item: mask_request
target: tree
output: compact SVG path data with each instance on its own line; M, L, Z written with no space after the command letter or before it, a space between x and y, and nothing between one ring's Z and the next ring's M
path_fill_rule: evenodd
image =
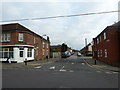
M68 46L64 43L63 43L61 48L62 50L60 51L64 52L67 51Z

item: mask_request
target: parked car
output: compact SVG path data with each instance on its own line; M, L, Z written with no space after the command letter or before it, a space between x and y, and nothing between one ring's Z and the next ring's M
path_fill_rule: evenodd
M66 52L62 52L61 56L62 58L66 58L67 57L65 53Z
M79 52L77 52L77 56L81 56L81 53Z
M61 58L62 56L62 58L66 58L72 55L71 54L71 53L67 51L66 52L62 52Z
M67 51L65 53L67 57L71 56L71 53Z

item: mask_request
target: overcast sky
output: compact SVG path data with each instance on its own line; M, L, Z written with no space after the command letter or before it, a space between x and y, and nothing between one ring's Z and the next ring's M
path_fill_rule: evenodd
M17 22L19 21L13 22L5 22L8 23L19 23L33 31L42 36L43 35L45 34L49 36L50 37L51 45L55 45L62 44L63 42L67 44L68 46L73 48L75 49L79 49L79 50L85 46L85 38L89 39L88 40L88 43L92 41L92 38L96 37L98 34L108 26L113 24L113 23L118 21L118 13L111 13L107 14L83 16L74 17L62 18L51 19L31 20L25 21ZM103 0L105 1L99 0L93 0L93 2L86 0L81 0L76 2L74 1L65 1L58 0L55 2L56 0L52 0L52 2L47 2L49 1L43 2L40 1L41 2L36 1L38 2L15 2L16 1L8 2L2 2L2 8L1 6L0 12L2 12L2 14L0 14L0 21L3 20L10 20L23 19L40 18L50 16L68 15L75 14L80 14L85 13L98 12L111 11L118 10L118 1L120 0ZM4 24L2 23L0 23L0 24Z

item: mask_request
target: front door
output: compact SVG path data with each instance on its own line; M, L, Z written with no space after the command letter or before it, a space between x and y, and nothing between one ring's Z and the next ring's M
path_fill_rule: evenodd
M23 62L24 60L24 48L19 48L19 62Z

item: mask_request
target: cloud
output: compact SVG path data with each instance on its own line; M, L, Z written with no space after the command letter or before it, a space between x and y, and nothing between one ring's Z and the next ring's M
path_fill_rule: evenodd
M76 49L80 49L84 47L85 45L85 38L88 38L88 42L92 42L92 38L96 37L105 27L112 24L116 21L117 21L117 13L110 13L112 14L95 15L85 16L71 17L65 18L51 19L37 20L33 20L17 22L23 25L37 33L41 35L46 34L50 37L51 43L53 45L58 44L62 44L64 41L69 46ZM95 12L108 11L117 10L118 8L118 0L108 0L104 1L104 2L100 0L94 1L89 1L85 2L80 0L80 2L76 2L72 1L66 2L68 1L62 2L54 2L56 1L50 2L25 2L17 3L19 2L14 2L8 3L10 2L4 2L3 5L3 18L1 19L6 20L18 19L29 18L35 18L53 16L66 15L77 14Z

